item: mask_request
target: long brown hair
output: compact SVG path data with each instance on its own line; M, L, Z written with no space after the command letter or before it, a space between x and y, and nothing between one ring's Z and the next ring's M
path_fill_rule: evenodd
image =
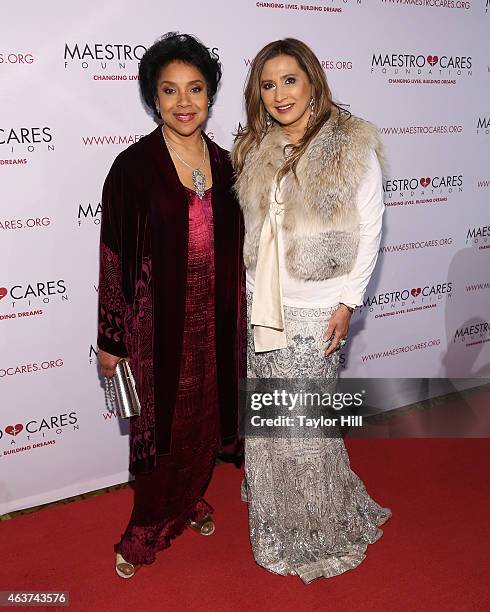
M315 102L313 115L301 140L295 145L288 145L289 153L285 162L278 175L278 181L290 171L294 173L298 162L311 140L318 132L330 115L332 106L339 107L332 100L331 92L323 69L318 59L311 49L302 41L292 38L287 38L269 43L259 51L252 62L246 83L244 95L247 118L247 125L236 134L235 145L232 155L232 160L236 175L240 174L243 168L247 154L254 144L258 146L270 127L266 123L267 113L261 99L261 84L260 79L265 63L269 60L283 54L295 58L301 68L307 75L311 83Z

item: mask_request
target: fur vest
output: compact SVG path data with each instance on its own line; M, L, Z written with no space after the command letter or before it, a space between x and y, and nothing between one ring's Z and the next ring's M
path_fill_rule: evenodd
M371 149L375 150L379 160L382 161L381 141L376 127L370 123L332 107L331 115L311 142L298 162L296 170L297 180L291 172L284 178L281 188L281 202L284 207L283 227L286 267L292 277L305 280L322 280L346 274L352 269L357 255L359 240L359 216L356 204L357 191L365 173ZM247 268L255 268L262 225L269 207L275 175L284 162L284 147L287 143L283 130L275 125L264 137L259 146L253 146L247 155L244 167L235 185L245 220L244 260Z

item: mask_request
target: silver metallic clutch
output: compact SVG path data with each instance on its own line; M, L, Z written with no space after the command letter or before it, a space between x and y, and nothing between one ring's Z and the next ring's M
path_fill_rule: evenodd
M116 364L115 373L112 379L113 387L115 392L115 396L117 411L121 418L129 418L135 416L140 416L141 412L141 405L136 390L134 378L127 359L122 359Z

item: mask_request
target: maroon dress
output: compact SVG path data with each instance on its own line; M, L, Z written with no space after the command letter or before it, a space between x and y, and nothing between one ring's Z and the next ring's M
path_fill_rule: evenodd
M173 422L181 371L186 297L188 282L189 205L187 191L180 180L165 143L160 125L155 130L131 145L116 157L106 178L102 195L98 328L97 343L99 348L111 355L129 358L141 404L141 416L130 418L129 469L133 475L153 472L157 467L157 459L171 451L171 438L178 431ZM228 153L202 133L209 153L212 176L212 204L215 284L216 358L221 444L225 447L238 441L238 380L245 372L246 323L244 277L242 256L243 220L233 189L233 171Z
M213 509L202 497L210 480L220 442L220 420L219 416L216 359L215 306L215 276L213 236L212 189L207 189L202 200L192 191L186 188L188 204L188 246L187 281L182 353L179 381L172 428L170 453L157 456L154 472L137 474L134 483L134 508L127 528L116 550L128 561L134 564L148 564L153 562L157 551L168 547L172 539L181 533L190 520L200 520Z

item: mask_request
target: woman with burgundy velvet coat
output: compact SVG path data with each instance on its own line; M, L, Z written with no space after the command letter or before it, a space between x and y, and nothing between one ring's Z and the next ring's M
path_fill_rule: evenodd
M126 356L130 361L142 407L141 417L132 417L130 425L130 470L135 476L133 513L116 551L116 573L123 578L131 578L139 565L153 563L157 551L163 549L189 525L207 536L214 531L211 506L203 499L220 446L236 441L242 298L242 220L232 189L233 174L228 154L202 132L221 74L221 65L208 49L192 36L169 33L150 47L142 59L139 74L142 97L159 124L155 130L121 153L114 161L103 189L100 264L98 344L101 372L111 378L118 360Z

